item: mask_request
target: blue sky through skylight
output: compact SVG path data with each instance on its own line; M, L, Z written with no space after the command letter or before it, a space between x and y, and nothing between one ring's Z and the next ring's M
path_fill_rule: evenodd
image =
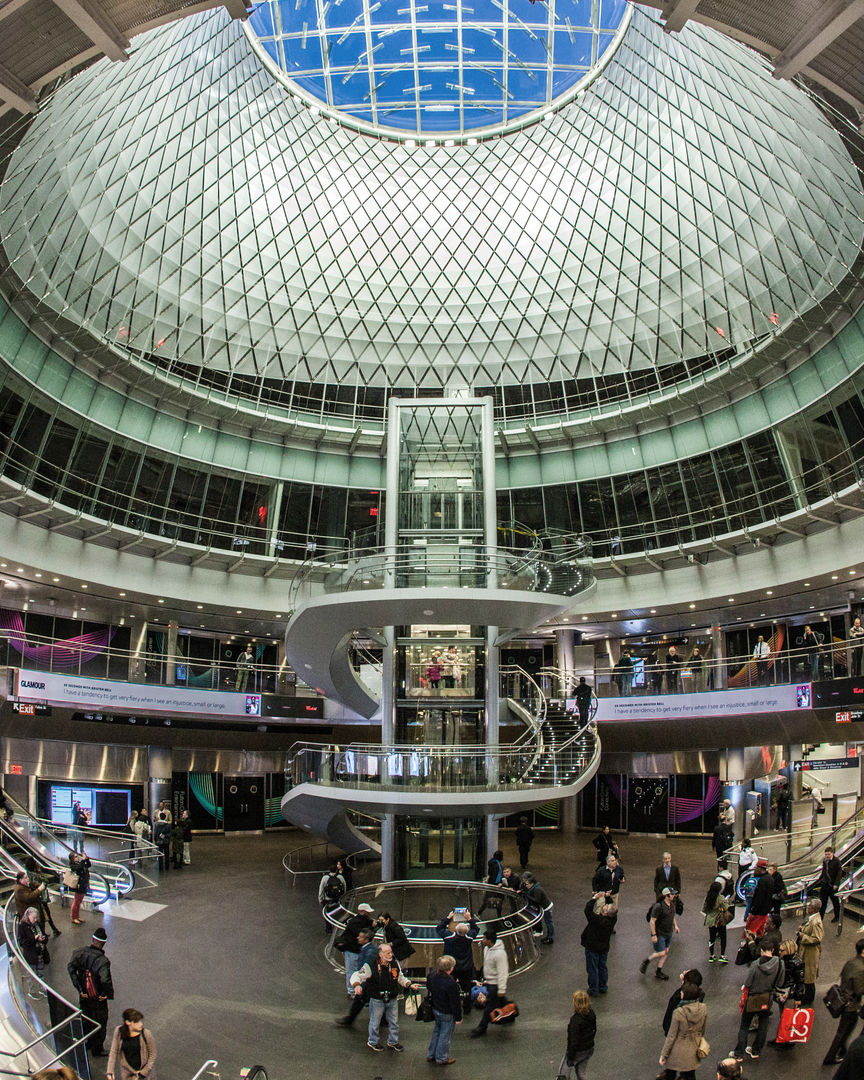
M508 122L547 104L576 85L596 65L610 45L628 7L624 0L460 0L266 0L250 13L250 27L276 65L302 88L326 104L367 122L418 134L456 133Z

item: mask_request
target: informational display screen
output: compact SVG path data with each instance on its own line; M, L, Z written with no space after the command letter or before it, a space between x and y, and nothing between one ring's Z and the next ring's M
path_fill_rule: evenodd
M72 810L74 803L79 802L83 811L89 815L89 825L125 827L131 812L131 789L127 788L60 784L49 784L48 802L50 818L53 823L63 825L73 824Z

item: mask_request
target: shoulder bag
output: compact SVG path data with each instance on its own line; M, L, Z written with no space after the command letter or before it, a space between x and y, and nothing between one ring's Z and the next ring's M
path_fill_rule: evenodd
M63 875L63 885L69 889L73 889L77 887L79 883L79 874L76 873L70 870L66 870Z
M415 1020L419 1022L433 1022L435 1018L431 1000L431 996L427 995L418 1003Z
M711 1050L710 1043L706 1040L704 1036L701 1036L696 1048L696 1053L697 1059L701 1061L709 1055Z
M840 1017L845 1010L848 1003L846 994L838 984L833 984L824 996L823 1001L831 1016L836 1019Z

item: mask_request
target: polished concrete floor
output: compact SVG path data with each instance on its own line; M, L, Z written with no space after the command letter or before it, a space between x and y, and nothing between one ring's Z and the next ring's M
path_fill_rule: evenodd
M117 994L111 1009L111 1028L127 1006L140 1009L159 1044L158 1080L190 1080L207 1058L216 1058L221 1079L239 1077L241 1067L262 1064L272 1080L355 1077L385 1080L429 1075L425 1052L430 1028L411 1019L401 1025L405 1054L374 1054L365 1047L365 1022L348 1031L334 1026L333 1019L345 1011L344 983L323 957L324 937L316 898L317 876L293 887L280 862L284 852L305 842L302 834L292 832L262 836L200 837L193 842L193 865L167 875L158 889L142 895L136 919L87 912L87 926L71 927L68 910L53 909L64 936L54 942L51 981L69 993L65 965L71 952L104 922ZM626 873L618 930L609 956L610 993L596 1000L599 1039L588 1072L595 1077L650 1078L657 1074L665 1004L674 984L639 975L638 964L649 950L645 911L652 898L653 872L667 846L682 869L685 910L667 967L674 980L683 968L697 965L704 972L709 1014L707 1035L713 1050L698 1075L713 1080L712 1063L733 1048L737 1032L737 1004L744 968L707 964L707 934L698 911L715 868L708 841L622 838L620 842ZM572 990L586 987L583 952L578 943L594 860L590 833L570 838L542 834L535 844L531 866L555 902L556 944L545 949L538 965L513 981L511 990L522 1012L514 1027L490 1030L485 1039L470 1040L470 1022L456 1029L451 1075L554 1078L563 1051ZM758 1062L746 1062L746 1077L832 1077L834 1070L820 1065L836 1026L820 999L854 949L858 926L848 922L841 938L828 925L817 997L815 1030L811 1044L780 1052L767 1046ZM512 836L503 832L501 845L509 859L516 856ZM104 1058L94 1061L94 1078L104 1076Z

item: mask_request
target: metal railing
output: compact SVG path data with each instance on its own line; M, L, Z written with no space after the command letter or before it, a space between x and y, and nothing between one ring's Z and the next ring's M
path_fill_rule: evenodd
M58 1062L80 1069L82 1056L86 1058L85 1042L99 1026L47 983L29 965L21 952L17 939L17 919L14 913L14 900L10 896L3 909L3 923L9 957L10 989L18 1011L30 1029L35 1033L35 1037L14 1051L0 1050L0 1056L12 1063L19 1061L30 1064L28 1058L32 1053L41 1068L47 1068ZM36 1001L38 1006L26 1005L27 1000ZM52 1025L52 1019L57 1016L64 1017Z
M479 543L462 544L450 537L424 537L424 544L402 543L387 547L346 552L343 547L332 549L318 548L291 580L289 605L295 608L308 591L308 583L315 580L327 594L387 589L452 588L498 588L572 596L586 591L594 582L590 543L581 537L574 539L570 548L560 544L558 551L547 550L539 540L527 548L490 547Z
M358 869L356 862L358 856L368 856L378 857L378 853L374 852L372 848L363 848L346 856L341 849L329 842L321 842L293 849L284 856L282 862L283 867L291 876L292 886L296 884L298 878L309 876L319 877L337 860L347 864L353 872ZM307 869L301 868L308 865Z
M570 672L557 669L543 669L535 675L546 698L569 696L583 673L592 681L597 696L634 696L780 685L812 682L814 663L820 680L846 676L849 670L849 650L856 647L864 654L864 646L853 646L842 637L822 642L815 662L805 647L786 647L785 630L783 644L772 648L762 680L751 652L715 657L709 650L695 663L690 649L683 649L680 663L672 667L665 663L665 654L653 665L637 653L637 645L625 639L620 645L634 649L634 658L645 660L642 682L623 682L621 674L609 666ZM105 626L104 641L94 645L77 639L65 639L16 630L0 629L0 666L83 675L118 682L187 686L207 690L234 691L237 677L236 663L199 660L177 653L117 648L110 643L110 627ZM285 664L256 663L249 680L249 692L275 686L286 671ZM166 682L166 671L186 664L188 674L185 681ZM355 649L367 662L380 667L363 642L355 639ZM298 676L296 686L310 696L319 696ZM427 689L423 698L434 696L434 691Z
M427 746L389 745L352 743L346 746L300 742L293 745L287 773L292 787L304 783L320 784L357 790L409 790L413 788L431 792L499 791L529 789L540 783L527 778L538 758L538 746ZM600 748L594 725L590 723L579 728L564 745L547 750L545 755L553 774L567 777L567 783L572 783L598 760Z
M56 824L34 816L6 793L7 802L13 810L12 820L0 819L0 836L5 844L9 841L22 847L42 866L62 879L63 872L69 868L69 854L74 848L69 842L70 827ZM86 898L96 906L113 896L119 898L129 893L136 884L127 859L91 857L90 888ZM148 843L147 861L158 856L155 847ZM106 835L106 840L113 845L122 834L112 833ZM141 872L142 879L150 886L157 883ZM101 837L100 830L86 829L87 833ZM131 840L128 833L125 838Z

